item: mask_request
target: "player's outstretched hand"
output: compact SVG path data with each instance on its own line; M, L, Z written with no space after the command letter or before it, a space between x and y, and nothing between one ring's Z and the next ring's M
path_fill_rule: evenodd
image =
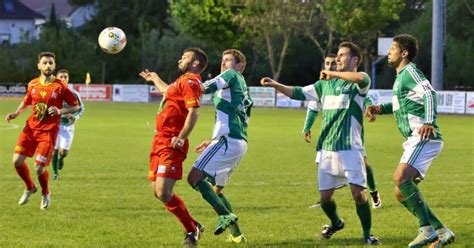
M436 137L437 137L436 131L434 127L430 125L425 124L419 129L418 133L420 136L420 140L424 140L424 139L428 140L430 139L430 135L433 134L435 138Z
M48 114L52 116L57 115L61 115L61 110L55 106L52 106L48 108Z
M310 131L308 132L303 132L303 135L305 142L310 143L311 143L311 133Z
M374 122L376 119L376 114L381 114L382 111L381 110L380 106L374 105L370 105L372 106L368 106L365 112L365 116L368 120L370 122Z
M209 140L204 140L203 142L194 148L194 150L196 153L200 153L212 142Z
M261 85L267 87L273 87L277 82L271 78L267 77L265 77L260 80Z
M10 120L12 120L18 117L19 114L15 113L10 113L5 116L5 119L9 124Z
M154 80L158 79L158 74L154 72L151 72L147 69L146 69L138 74L140 75L140 76L147 81L153 82Z
M320 80L329 80L335 77L334 73L332 71L328 70L322 70L320 73Z

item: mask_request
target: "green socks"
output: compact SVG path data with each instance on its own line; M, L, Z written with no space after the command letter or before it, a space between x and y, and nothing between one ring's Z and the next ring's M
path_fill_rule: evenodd
M59 155L58 164L58 169L61 170L63 168L64 162L63 163L64 156Z
M364 239L365 238L367 238L370 236L371 228L371 212L370 207L368 202L367 200L364 204L360 204L356 203L356 209L362 226Z
M242 234L237 223L237 222L234 223L230 225L230 230L233 237L237 237L241 235ZM232 207L230 203L222 193L218 194L217 194L221 200L224 204L227 209L231 212L233 212Z
M329 201L331 202L324 203L326 202L321 202L321 207L331 221L331 225L332 227L336 227L339 225L341 220L340 219L337 213L336 208L336 204L334 200Z
M418 188L412 180L410 180L398 185L399 189L404 198L404 201L407 207L411 212L415 214L419 221L420 226L425 226L430 225L429 211L420 193Z
M442 223L432 211L427 204L426 202L425 204L428 211L429 221L433 228L436 230L443 227L445 226ZM415 217L417 217L415 213L409 208L406 202L407 201L401 201L400 203L406 207Z
M200 180L195 186L196 189L198 189L202 196L214 209L217 213L219 215L226 215L230 214L230 212L226 207L223 202L212 188L210 184L206 181L204 180Z
M367 178L367 184L370 191L370 192L374 192L377 191L376 186L374 175L373 171L370 165L367 164L366 166Z
M53 153L51 164L52 162L52 166L53 172L55 174L58 174L58 153Z

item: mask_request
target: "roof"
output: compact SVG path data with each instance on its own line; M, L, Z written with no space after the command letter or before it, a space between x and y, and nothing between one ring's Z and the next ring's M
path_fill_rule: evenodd
M27 6L31 9L41 14L46 17L49 17L51 10L52 5L54 4L56 13L57 16L62 19L69 17L70 15L77 7L70 4L69 4L68 0L20 0L23 4Z
M0 0L0 19L8 19L27 20L39 18L45 18L44 16L32 10L19 1L17 0Z

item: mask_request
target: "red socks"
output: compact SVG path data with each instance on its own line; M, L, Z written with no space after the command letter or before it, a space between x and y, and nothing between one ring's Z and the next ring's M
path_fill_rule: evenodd
M191 216L186 207L183 201L175 194L174 193L171 199L168 203L164 203L165 206L169 212L170 212L180 221L187 233L192 232L194 232L196 229L195 221Z
M38 175L38 179L40 184L42 188L42 195L47 195L49 192L48 186L48 182L49 174L47 170L45 169L43 173L44 174Z
M15 169L17 173L24 182L28 191L36 187L30 176L29 168L25 162L22 162L24 163L20 166L15 166Z

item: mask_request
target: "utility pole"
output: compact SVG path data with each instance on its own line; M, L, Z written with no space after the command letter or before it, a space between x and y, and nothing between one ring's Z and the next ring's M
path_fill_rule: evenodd
M444 58L445 36L445 0L433 0L432 25L432 51L431 74L431 82L435 90L443 90L444 66Z

